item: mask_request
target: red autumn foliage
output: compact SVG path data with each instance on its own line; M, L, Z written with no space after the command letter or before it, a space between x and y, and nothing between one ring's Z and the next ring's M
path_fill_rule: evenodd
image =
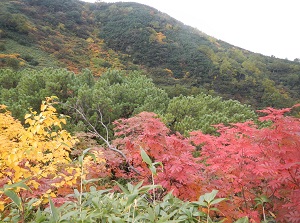
M156 184L160 184L168 191L172 191L177 196L185 200L192 200L197 199L199 195L215 189L219 190L218 196L229 198L218 207L230 222L244 216L249 216L252 222L260 222L263 218L262 206L256 205L255 198L264 195L270 200L264 204L265 213L267 218L276 215L276 221L283 222L300 222L300 119L284 115L292 108L279 110L270 108L258 112L267 114L259 119L271 123L268 127L260 128L251 122L231 124L231 126L217 125L219 136L207 135L199 131L192 132L190 138L186 139L181 134L171 134L169 129L152 113L144 112L132 118L115 121L115 131L116 139L112 144L126 155L128 161L140 174L130 171L122 158L111 154L107 156L107 164L116 178L122 178L144 180L146 184L151 184L151 173L145 162L143 162L140 153L140 148L144 149L153 162L163 162L163 167L158 167L158 173L154 179ZM191 154L200 148L200 157L196 158Z
M164 167L158 167L157 175L155 178L155 183L160 184L169 191L173 191L173 194L183 199L195 199L199 197L200 188L202 165L197 158L194 158L192 154L195 149L189 142L189 141L179 134L171 134L168 128L158 119L154 113L143 112L136 116L128 119L122 119L116 122L115 135L119 137L114 141L114 145L125 153L129 162L141 173L139 175L117 168L114 169L115 173L118 177L134 177L146 180L145 183L152 183L150 178L151 174L148 167L142 160L140 153L140 148L143 148L151 158L153 162L161 162ZM122 164L115 160L113 166L118 167Z
M252 123L242 123L234 124L230 127L218 126L220 136L216 136L206 135L198 131L191 133L191 141L197 145L202 145L201 157L207 166L204 173L205 178L204 186L207 190L218 189L220 196L229 198L226 209L222 212L234 218L244 216L248 216L258 222L262 219L261 214L261 207L255 208L255 198L261 195L266 195L270 201L266 206L268 215L271 212L277 215L276 220L283 222L300 222L300 123L300 119L283 115L292 109L286 109L278 110L270 108L259 111L268 115L261 118L262 121L273 121L270 127L260 129Z

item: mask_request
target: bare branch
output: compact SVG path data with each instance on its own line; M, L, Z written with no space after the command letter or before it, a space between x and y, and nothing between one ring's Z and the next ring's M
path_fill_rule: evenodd
M99 108L96 111L98 115L100 118L100 123L105 130L106 134L106 137L104 137L99 133L95 127L88 119L81 106L80 106L78 100L75 107L69 106L70 108L75 110L81 117L88 126L90 128L89 131L96 137L104 142L109 149L117 153L122 156L122 157L126 162L131 170L140 175L140 172L133 167L128 160L126 156L123 152L112 145L110 144L109 140L108 129L106 125L104 124L103 120L103 116Z
M97 110L97 113L100 118L100 122L103 128L105 129L106 133L106 141L110 140L109 139L108 130L107 126L103 123L103 116L101 111L99 107Z

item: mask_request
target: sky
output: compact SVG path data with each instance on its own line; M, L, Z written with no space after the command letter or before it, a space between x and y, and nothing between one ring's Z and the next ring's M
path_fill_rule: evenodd
M131 0L131 2L136 2L151 6L165 13L187 25L191 26L211 36L247 50L269 56L274 56L278 58L293 60L300 57L300 0L206 0ZM102 2L119 2L112 0L102 0ZM95 2L95 0L83 0L90 2Z

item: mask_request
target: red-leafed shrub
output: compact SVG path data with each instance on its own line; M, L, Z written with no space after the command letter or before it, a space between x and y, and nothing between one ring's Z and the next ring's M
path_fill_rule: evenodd
M206 135L200 132L195 132L191 133L191 141L197 145L202 146L201 156L203 161L207 166L203 175L206 177L204 184L207 190L218 189L220 196L229 198L227 205L223 211L226 215L236 218L246 215L259 222L263 214L269 215L275 213L277 221L284 222L300 222L300 120L293 117L284 116L284 113L288 112L292 109L286 109L278 110L270 108L259 111L266 114L261 120L273 122L270 127L260 129L251 122L234 124L230 127L226 127L222 125L218 126L219 136ZM255 198L264 195L270 200L265 205L265 212L263 213L261 206L256 206Z
M123 168L119 168L122 164L118 161L114 160L112 166L117 167L113 169L117 177L131 177L146 179L145 183L151 183L151 173L146 163L143 162L140 153L140 148L144 149L153 162L160 162L164 165L158 167L157 174L154 179L156 184L160 184L169 191L173 191L173 194L184 199L194 199L198 198L200 189L201 175L202 164L192 155L195 148L189 142L189 141L179 134L171 134L168 128L158 119L154 113L143 112L136 116L128 119L122 119L116 122L115 135L119 137L114 141L114 145L119 149L124 152L128 159L128 161L134 168L140 172L140 176L133 172L129 172Z
M157 167L157 175L153 177L156 184L160 184L168 191L173 191L174 194L182 199L189 200L197 199L199 195L215 189L219 190L218 196L229 198L218 207L230 222L243 216L247 216L254 222L258 222L264 219L270 219L276 217L276 221L285 222L300 222L300 120L294 117L284 116L292 109L284 109L278 110L270 108L259 111L266 114L260 121L269 121L268 127L260 128L251 122L231 124L231 126L217 125L219 136L208 135L198 131L192 132L189 139L185 138L179 134L171 134L169 129L152 113L144 112L132 118L117 120L115 130L116 139L112 144L126 156L118 157L116 153L112 156L106 156L108 167L116 178L123 178L139 180L143 179L145 184L152 184L151 173L147 165L141 158L140 148L144 149L153 162L160 162L164 165ZM192 155L197 150L201 153L197 159ZM124 157L128 158L126 163Z

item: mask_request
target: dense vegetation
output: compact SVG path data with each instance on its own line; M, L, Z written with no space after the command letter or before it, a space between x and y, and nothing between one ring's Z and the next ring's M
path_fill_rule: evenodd
M211 37L178 21L150 7L134 3L86 3L75 0L2 0L0 4L0 222L7 222L250 222L300 222L300 162L299 158L300 136L299 104L295 105L300 100L300 64L297 58L294 62L252 53ZM268 106L280 108L289 107L284 109L264 108Z
M131 222L213 222L226 219L231 222L245 216L237 222L253 222L277 220L281 222L299 222L299 149L299 119L283 115L292 109L277 110L273 109L262 110L266 115L260 120L269 122L270 126L266 128L259 128L252 122L234 124L228 127L219 124L217 137L197 131L192 132L190 137L184 137L178 133L174 134L158 119L154 113L143 112L131 118L121 119L114 123L115 140L106 143L106 148L96 147L83 150L71 148L78 139L72 137L63 127L66 122L65 118L58 115L54 106L56 97L50 97L41 104L41 114L33 111L25 116L26 128L10 116L5 106L1 106L0 120L1 178L0 202L1 220L5 222ZM212 189L217 188L220 195L226 199L216 197L218 191ZM116 183L118 188L103 190L114 186ZM92 130L95 135L99 134L96 130ZM213 206L218 205L219 210ZM127 181L131 182L124 186ZM120 192L115 191L120 188Z
M101 132L102 125L98 121L99 111L102 116L102 122L112 130L112 122L120 118L128 118L143 111L155 112L160 115L173 131L178 131L183 133L199 129L207 133L214 133L215 129L210 125L221 123L227 124L249 120L256 120L257 116L250 106L243 105L237 101L231 100L224 100L219 97L215 97L201 93L194 96L182 96L169 98L167 93L153 84L152 80L136 71L127 72L114 70L109 70L95 81L89 70L85 70L81 73L77 75L65 69L46 68L39 71L27 69L20 71L15 71L8 69L4 69L0 70L0 103L8 106L14 116L22 121L30 106L33 110L38 110L41 102L49 95L57 96L65 106L60 106L58 111L73 117L68 128L73 131L86 130L78 115L76 109L81 109L91 123Z
M269 106L276 107L285 107L293 105L299 98L300 65L298 59L294 62L256 54L213 38L197 30L183 24L151 7L134 3L103 3L91 4L73 0L56 1L44 0L20 0L14 1L6 0L0 2L0 67L11 67L15 69L50 67L64 67L79 74L83 68L89 68L96 77L100 75L110 68L128 70L137 70L142 69L153 78L155 84L165 87L180 85L189 88L193 86L204 91L213 91L217 94L228 99L235 99L258 108Z

